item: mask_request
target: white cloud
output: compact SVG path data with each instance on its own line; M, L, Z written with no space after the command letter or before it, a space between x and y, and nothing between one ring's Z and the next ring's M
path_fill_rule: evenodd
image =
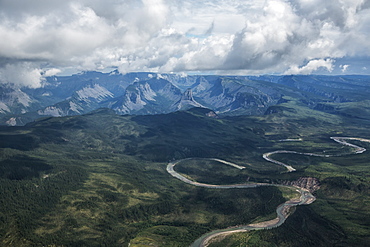
M0 83L8 84L13 85L17 87L22 87L37 88L42 86L44 81L45 81L45 77L53 76L61 72L61 70L56 68L49 68L41 69L33 63L27 62L19 62L21 63L8 64L4 67L0 69Z
M340 70L341 68L342 73L345 73L350 66L351 65L345 64L347 65L340 65Z
M255 19L250 21L248 20L245 28L239 33L235 37L232 48L227 57L224 66L229 69L247 69L251 70L256 69L258 70L275 66L283 59L285 55L290 53L291 49L295 47L293 42L298 42L302 39L300 21L299 17L295 15L293 8L288 3L281 1L268 1L263 9L263 13Z
M52 69L48 69L44 71L43 76L46 77L53 76L58 74L61 73L61 70L56 68L50 68Z
M42 86L41 81L42 83L42 70L34 67L31 63L21 63L19 64L8 64L3 68L0 69L0 81L4 83L11 84L18 86L24 86L32 88L37 88Z
M318 70L319 69L325 69L330 72L333 70L335 61L331 59L316 59L308 62L305 66L299 67L296 65L293 66L288 69L284 74L290 75L293 74L301 74L306 75Z
M370 5L368 0L239 0L208 0L204 1L186 0L106 0L68 0L64 1L50 0L29 1L15 0L2 0L0 4L0 66L4 82L11 78L6 71L18 67L32 75L38 69L46 75L41 65L60 69L69 68L80 70L103 70L110 67L118 67L122 72L137 71L185 72L190 71L213 71L219 73L282 73L296 67L299 72L312 70L307 67L311 61L325 61L345 57L370 56L370 24ZM32 82L22 84L33 85L42 85L42 76L34 76L40 79L39 84Z

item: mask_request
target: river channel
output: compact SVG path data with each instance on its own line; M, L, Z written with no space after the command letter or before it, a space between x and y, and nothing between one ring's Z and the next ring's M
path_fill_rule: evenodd
M290 214L289 208L300 205L308 205L315 201L316 198L306 189L294 186L281 185L277 184L259 183L229 184L231 185L215 185L196 182L185 177L175 171L174 168L180 162L192 160L198 158L189 158L185 159L169 162L167 166L167 172L171 174L174 177L184 182L195 186L216 189L223 189L238 188L242 189L249 188L254 188L264 186L286 187L295 189L296 191L300 193L300 197L292 199L278 206L276 210L277 217L273 220L252 224L230 227L225 229L215 230L205 234L195 241L190 247L205 247L209 245L210 240L217 236L231 234L238 232L244 232L254 230L269 229L277 227L283 224ZM288 172L295 172L294 168L282 162L272 159L271 155L279 153L291 153L312 156L324 157L339 156L342 155L326 155L311 153L303 153L285 150L279 150L263 154L263 158L268 161L286 168ZM365 152L365 148L349 143L345 140L355 140L365 142L370 142L370 140L361 138L349 137L331 137L332 140L343 145L349 146L354 149L353 153L358 154ZM239 169L244 169L245 167L223 160L214 158L209 158L209 160L213 160Z

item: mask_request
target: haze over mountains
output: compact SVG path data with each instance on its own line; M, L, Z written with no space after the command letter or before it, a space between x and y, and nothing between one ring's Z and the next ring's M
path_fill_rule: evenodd
M77 115L89 112L99 108L111 108L118 114L159 114L188 109L194 107L202 107L212 109L219 115L259 115L268 114L277 109L271 107L284 101L284 97L292 97L298 99L303 104L313 109L324 111L340 111L339 107L330 105L330 103L350 104L352 102L367 102L370 87L368 83L370 76L324 76L320 75L294 76L234 76L194 75L184 76L176 74L130 73L123 75L115 71L110 73L88 72L67 76L53 76L47 78L44 86L40 88L17 87L10 85L0 85L0 125L23 125L38 118L46 116L60 116Z

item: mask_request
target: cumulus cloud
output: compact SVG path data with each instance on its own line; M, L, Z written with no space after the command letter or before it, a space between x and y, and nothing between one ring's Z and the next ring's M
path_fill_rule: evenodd
M43 77L58 72L54 70L47 71L42 65L58 69L73 68L77 70L101 70L109 68L118 68L123 73L133 71L185 72L190 71L212 71L216 73L286 73L287 71L299 73L311 73L320 67L330 71L334 60L345 57L370 56L370 45L368 41L370 32L370 0L249 0L245 1L225 0L208 0L204 1L186 0L106 0L68 0L64 1L50 0L29 1L15 0L2 0L0 4L0 59L1 81L16 83L23 81L22 85L41 86ZM22 71L24 79L12 77L11 73L18 68ZM349 64L352 71L356 66ZM24 78L29 78L29 83L25 82Z
M57 68L46 68L40 69L39 65L29 62L19 62L17 63L11 63L7 64L3 67L0 67L0 83L12 85L18 87L22 87L37 88L42 86L45 80L45 77L54 76L61 72L61 70Z
M341 68L342 73L345 73L350 66L351 65L345 64L347 65L340 65L340 70Z
M299 67L295 65L293 66L284 73L289 75L292 74L300 74L305 75L310 74L319 69L325 69L330 72L333 70L335 61L331 59L316 59L309 61L307 64L301 67Z
M44 71L43 76L46 77L54 76L62 72L60 71L62 70L55 68L50 68L52 69L48 69Z
M263 9L263 13L255 20L248 20L244 29L235 36L232 48L227 57L224 66L230 69L241 69L258 70L276 65L290 52L295 42L299 43L302 37L298 31L300 26L299 19L295 14L292 8L288 3L281 1L269 1Z
M22 63L20 64L8 64L3 68L0 69L0 81L4 83L17 85L18 86L24 86L32 88L36 88L41 87L42 75L42 70L38 68L33 67L31 63Z

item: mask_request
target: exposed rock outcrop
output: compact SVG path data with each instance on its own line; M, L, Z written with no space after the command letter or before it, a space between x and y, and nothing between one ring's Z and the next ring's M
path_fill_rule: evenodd
M320 182L317 178L311 177L300 177L300 178L294 181L286 181L282 183L285 185L287 185L294 186L309 190L311 193L318 190L320 187Z

